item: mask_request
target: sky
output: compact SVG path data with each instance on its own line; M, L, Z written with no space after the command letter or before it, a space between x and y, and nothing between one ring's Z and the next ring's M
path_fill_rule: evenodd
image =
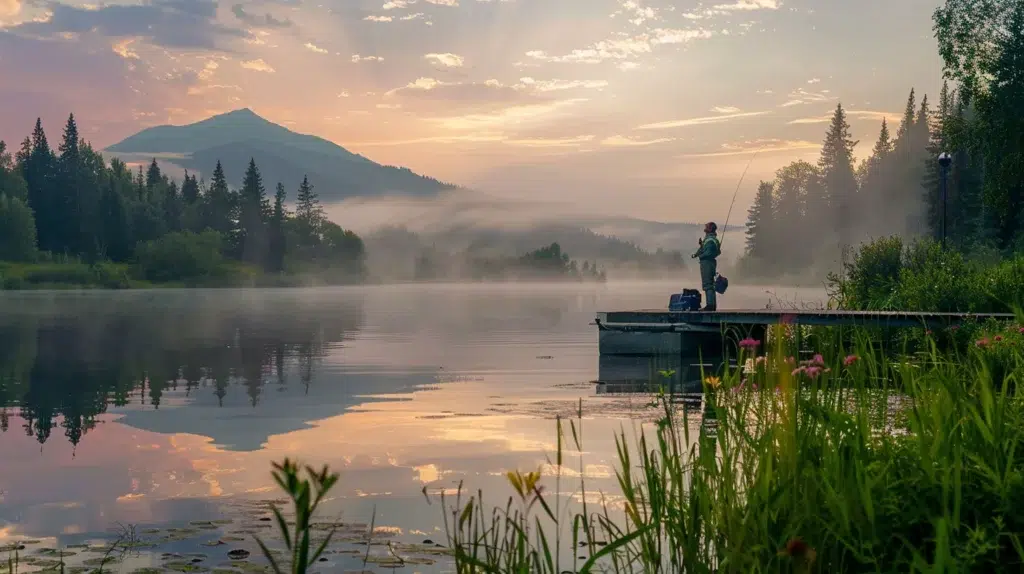
M615 214L660 221L724 219L743 170L750 165L736 202L736 218L741 219L759 181L794 159L816 160L829 116L840 101L849 112L859 160L868 154L884 117L897 124L910 89L937 97L942 70L931 28L931 14L941 0L259 0L244 2L197 0L85 2L77 0L0 0L0 139L19 143L40 115L55 146L68 113L74 112L83 136L100 149L151 125L188 123L244 106L296 131L318 135L372 159L504 197L577 203Z

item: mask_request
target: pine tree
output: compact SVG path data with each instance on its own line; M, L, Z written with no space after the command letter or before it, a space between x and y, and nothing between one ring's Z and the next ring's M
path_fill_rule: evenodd
M153 158L146 172L146 186L147 190L151 191L163 181L163 178L161 170L155 158Z
M298 191L295 217L298 230L298 236L304 247L310 247L318 245L324 218L323 208L319 203L318 195L314 190L313 185L309 183L308 178L305 175Z
M270 219L269 230L270 241L268 263L268 270L275 272L280 272L284 270L284 263L286 251L285 225L287 214L284 204L286 193L282 183L277 183L272 214Z
M56 252L78 254L85 248L83 235L85 224L82 207L83 183L83 164L77 124L72 113L67 121L59 148L58 173L51 208L53 215L52 223L56 226L56 240L54 247Z
M220 233L226 242L231 243L235 229L236 208L237 204L236 197L229 188L221 162L218 161L214 170L210 187L203 196L203 215L204 227Z
M748 211L746 235L746 256L752 266L758 270L768 262L777 248L777 236L773 227L776 222L774 191L775 186L773 182L762 181L759 185L754 201Z
M38 245L41 250L54 252L60 231L56 229L52 206L52 191L54 183L55 157L49 145L41 121L38 117L31 138L30 148L22 164L22 172L28 187L28 205L36 215ZM22 153L26 151L23 144Z
M200 195L198 182L195 175L190 175L187 170L186 170L181 188L182 199L186 205L192 206L196 204L199 200Z
M239 196L239 224L238 245L242 260L252 264L262 264L267 254L267 240L265 227L267 198L261 175L252 157L245 174L243 183Z
M857 191L856 177L853 165L853 150L857 142L851 139L849 126L842 105L838 104L825 138L818 165L828 201L828 215L826 220L836 232L839 248L843 249L849 245L852 239L852 217Z

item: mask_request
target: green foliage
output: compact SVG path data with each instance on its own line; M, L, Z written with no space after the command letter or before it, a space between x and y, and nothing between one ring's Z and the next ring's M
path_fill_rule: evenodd
M840 306L847 309L928 311L981 313L990 312L1010 312L1021 303L1021 295L1024 291L1024 255L991 263L981 259L971 261L958 252L945 250L933 241L925 240L905 246L897 236L873 241L862 246L844 266L845 276L829 275L830 293Z
M289 528L289 523L276 505L272 506L278 530L285 542L286 548L289 553L289 565L280 564L274 554L259 537L255 538L275 574L306 574L325 551L335 532L332 528L316 548L312 546L313 533L311 520L320 504L339 479L339 474L330 472L326 465L319 472L309 466L305 466L306 478L301 477L298 463L286 458L282 463L273 463L273 478L280 488L285 491L292 503L294 514L293 528Z
M1024 565L1024 518L1017 510L1024 501L1024 461L1015 455L1024 445L1024 399L1013 391L1015 381L1024 374L1024 349L1018 327L1002 327L964 353L942 354L933 346L923 356L883 355L865 333L857 333L852 344L833 330L815 329L816 356L799 362L791 329L773 326L764 355L748 344L736 365L704 380L705 399L699 425L671 396L660 396L661 418L630 443L623 431L617 438L619 492L603 494L621 500L564 517L556 500L553 505L540 475L508 473L514 492L507 505L488 518L480 496L458 501L446 525L458 572L562 572L558 556L576 557L578 546L589 547L593 555L574 571L637 572L1018 572ZM556 482L561 480L563 439L559 420ZM560 537L561 525L571 525L572 543ZM577 495L588 499L582 479ZM572 426L574 438L583 430Z
M20 199L0 193L0 260L13 261L32 261L36 255L36 237L35 220L31 209Z
M222 252L223 244L221 235L211 229L198 234L187 231L170 233L158 239L140 243L136 249L136 254L141 272L146 279L153 281L193 280L214 275L220 271L223 260Z

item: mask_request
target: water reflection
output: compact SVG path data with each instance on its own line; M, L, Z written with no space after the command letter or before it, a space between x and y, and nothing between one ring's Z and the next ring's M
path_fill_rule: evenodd
M174 404L191 397L193 404L222 407L243 400L255 408L272 385L289 395L307 394L321 359L361 327L363 316L360 296L327 301L313 293L303 297L252 295L234 298L203 292L166 294L155 308L152 294L135 293L118 296L6 297L0 301L0 396L0 431L9 431L13 412L19 412L24 433L44 445L60 429L73 446L79 444L109 406L148 405L157 410L169 401ZM209 388L214 392L191 396L197 388Z

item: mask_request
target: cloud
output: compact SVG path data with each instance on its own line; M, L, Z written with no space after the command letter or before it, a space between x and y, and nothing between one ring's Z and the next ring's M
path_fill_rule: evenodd
M424 56L424 58L432 63L446 67L462 67L464 64L464 58L459 55L451 53L429 53Z
M789 100L780 105L780 107L788 107L810 103L830 101L837 98L831 95L830 90L824 90L817 92L810 92L802 88L798 88L788 94Z
M720 114L734 114L742 111L739 108L732 106L716 106L711 109L711 111Z
M871 120L879 122L884 119L889 122L895 122L898 124L902 119L902 113L865 110L844 110L848 118L863 120ZM792 120L787 124L794 125L830 123L833 117L834 113L829 113L818 116L799 118Z
M775 10L781 6L779 0L738 0L730 4L720 4L713 7L714 10L733 11Z
M392 22L394 18L390 16L368 15L363 19L367 21L378 22Z
M494 79L483 82L448 82L426 77L422 77L399 88L392 89L385 93L385 97L395 97L406 99L427 100L444 103L446 107L462 104L506 104L525 101L529 96L510 86L506 86Z
M266 12L262 17L248 13L244 9L242 4L236 4L232 6L232 12L237 19L251 26L270 28L284 28L292 26L292 22L288 19L278 19Z
M618 135L614 135L606 138L601 141L601 144L605 146L618 147L640 147L675 141L675 138L659 138L651 140L636 140L626 137Z
M312 43L308 42L304 44L305 48L316 53L323 54L327 54L328 50L319 47Z
M244 61L240 64L242 68L259 72L274 73L275 69L268 64L262 59L256 59L254 60Z
M533 50L526 52L526 56L532 59L546 62L596 64L611 60L631 60L639 56L651 53L656 45L684 44L694 40L710 38L713 34L710 30L698 29L666 29L660 28L637 36L600 41L585 49L575 49L568 53L560 56L551 55L542 50Z
M351 63L372 62L380 62L384 60L384 58L379 56L362 56L358 54L351 55Z
M576 98L574 99L511 106L494 112L486 113L476 113L454 116L448 116L430 119L431 122L442 128L455 131L483 131L514 127L520 128L531 123L548 119L558 115L564 108L571 107L587 101L586 99Z
M804 140L787 140L772 138L753 140L722 144L721 151L702 153L686 154L681 157L721 157L743 155L757 153L775 153L802 150L819 150L822 144Z
M654 123L639 126L635 129L651 130L656 129L667 129L709 124L721 123L736 119L759 116L770 113L766 111L759 111L757 112L747 112L724 114L713 116L700 117Z
M217 2L213 0L163 0L158 2L130 5L103 5L99 7L80 8L56 2L49 4L49 19L26 22L9 29L16 33L38 36L56 36L69 33L74 34L94 33L115 38L137 37L145 39L148 43L167 48L189 48L222 49L223 41L247 37L249 32L217 23Z
M601 89L608 86L609 82L605 80L562 80L558 79L546 80L537 80L531 77L523 77L515 87L518 89L531 90L538 92L549 92L573 89Z
M533 138L515 139L503 140L504 144L522 147L537 147L541 148L558 147L576 147L580 145L594 140L594 135L584 135L582 136L560 138Z

